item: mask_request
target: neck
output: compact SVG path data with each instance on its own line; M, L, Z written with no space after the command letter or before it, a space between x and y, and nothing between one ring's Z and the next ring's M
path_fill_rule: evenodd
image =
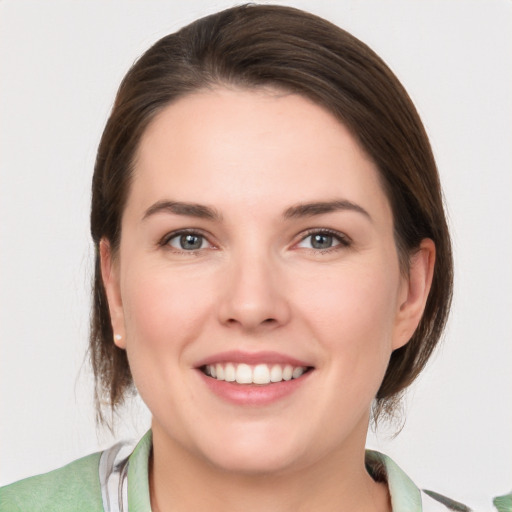
M153 452L150 462L150 493L153 512L181 512L193 510L207 510L211 512L228 512L235 511L254 512L264 510L268 512L304 512L314 510L318 512L347 511L356 512L389 512L391 508L387 485L375 482L367 473L364 463L364 441L360 450L341 450L328 454L320 460L298 469L268 473L244 474L219 468L189 452L183 446L171 443L154 428L153 437Z

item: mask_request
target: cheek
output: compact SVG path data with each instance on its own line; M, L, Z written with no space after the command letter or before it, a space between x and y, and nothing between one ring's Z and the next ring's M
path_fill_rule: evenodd
M318 339L330 353L342 356L347 365L353 367L387 364L391 352L393 329L397 310L399 271L392 265L383 263L379 265L361 265L345 268L339 272L332 272L323 279L318 278L309 286L305 286L302 292L303 309Z
M195 287L189 286L174 275L172 278L164 272L139 268L130 272L122 287L123 307L127 337L126 350L132 375L138 392L151 411L173 410L180 405L175 402L175 397L192 399L190 390L179 376L190 363L190 359L186 357L188 348L198 336L204 321L206 307L203 294L199 294Z
M163 357L174 359L187 344L196 337L203 323L207 308L206 299L208 295L204 290L198 290L194 283L180 278L175 274L163 272L158 269L148 270L135 269L130 273L139 277L126 278L122 287L123 308L127 333L127 348L129 352L136 352L145 358L151 357L157 360Z

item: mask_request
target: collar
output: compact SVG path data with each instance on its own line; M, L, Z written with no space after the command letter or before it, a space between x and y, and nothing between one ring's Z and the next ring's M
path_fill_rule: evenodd
M128 472L128 510L131 512L151 512L149 485L149 462L152 446L152 433L150 429L138 443L129 459Z
M392 508L393 512L422 512L422 496L420 491L413 482L397 464L389 457L379 452L371 450L366 450L365 461L367 469L371 476L375 479L383 480L387 483L391 499Z
M431 504L427 496L422 493L400 467L389 457L379 452L371 450L366 450L365 462L369 473L376 479L384 479L387 483L390 493L393 512L426 512L447 511L444 507L433 500ZM149 461L152 445L152 433L150 429L144 436L137 445L128 460L128 504L130 512L151 512L149 488ZM427 497L428 507L422 509L422 496L424 502Z

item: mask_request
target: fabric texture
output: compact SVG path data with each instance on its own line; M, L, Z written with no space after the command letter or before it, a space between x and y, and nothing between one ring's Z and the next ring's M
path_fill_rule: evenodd
M129 446L118 444L107 450L85 457L52 472L22 480L0 489L0 512L151 512L148 475L148 467L152 446L152 436L149 430L132 451ZM431 491L421 491L393 460L377 451L366 450L366 466L373 478L379 481L386 481L390 492L393 512L446 512L450 510L462 512L471 511L468 506ZM494 503L499 512L512 512L512 494L495 498Z
M52 472L25 479L0 489L0 512L104 512L102 501L98 470L100 453L96 453L80 459Z

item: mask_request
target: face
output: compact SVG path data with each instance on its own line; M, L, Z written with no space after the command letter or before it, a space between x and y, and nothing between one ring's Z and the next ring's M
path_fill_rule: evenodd
M419 279L401 275L394 239L392 213L375 167L344 126L323 109L300 96L269 91L216 90L187 96L164 109L145 130L136 159L134 178L123 216L120 251L111 259L107 241L102 243L102 265L114 331L122 336L117 345L126 349L136 386L153 415L153 436L170 449L183 450L222 469L249 472L283 471L315 464L335 454L359 457L365 440L370 405L381 383L392 351L407 342L416 326L426 296L421 284L428 281L428 258L419 258Z

